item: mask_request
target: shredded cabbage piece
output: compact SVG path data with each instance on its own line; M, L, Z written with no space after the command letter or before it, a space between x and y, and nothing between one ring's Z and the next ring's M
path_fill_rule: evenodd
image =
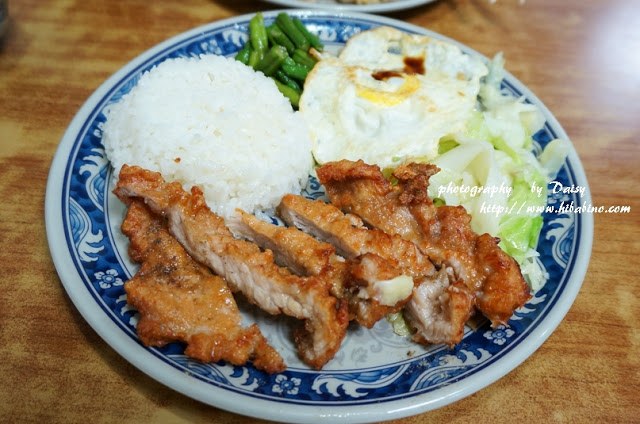
M501 83L505 76L503 55L499 53L491 61L488 74L481 83L477 111L467 123L465 131L447 136L440 140L438 155L432 162L442 170L430 178L429 194L437 206L443 204L464 206L472 217L471 224L473 230L478 233L487 233L500 238L500 247L513 257L519 264L524 278L534 292L540 289L549 278L536 250L543 223L542 213L547 202L547 183L554 179L565 161L570 149L567 140L557 139L550 141L539 154L535 154L533 136L545 125L545 119L541 111L534 105L501 88ZM386 316L397 335L406 336L411 335L411 329L400 312Z
M480 87L478 110L468 122L464 132L448 136L440 141L439 155L432 161L442 170L431 178L429 193L431 197L449 205L463 205L472 217L471 226L478 233L488 233L501 239L500 246L520 264L524 277L534 291L543 286L547 278L547 274L538 258L537 247L539 235L543 225L542 211L547 201L547 183L554 178L566 159L569 150L568 141L558 139L550 142L538 156L534 153L533 135L543 128L545 119L541 111L534 105L500 88L504 75L504 57L498 53L489 65L489 72Z
M386 318L391 325L393 329L394 333L400 336L407 337L412 334L412 330L409 325L404 318L402 312L392 313L387 315Z

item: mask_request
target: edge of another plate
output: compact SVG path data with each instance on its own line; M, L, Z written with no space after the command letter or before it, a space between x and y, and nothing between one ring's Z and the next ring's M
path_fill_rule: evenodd
M268 3L286 7L297 8L320 10L324 10L336 12L340 12L345 11L350 12L369 13L390 12L404 10L431 3L437 0L392 0L380 3L362 4L356 4L340 3L336 1L319 0L315 1L295 0L262 0Z

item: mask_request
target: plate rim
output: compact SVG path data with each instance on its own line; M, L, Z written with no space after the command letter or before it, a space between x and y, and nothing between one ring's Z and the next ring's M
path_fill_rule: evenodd
M557 302L542 321L526 338L526 343L520 343L499 359L501 366L492 365L444 388L435 391L381 403L384 411L369 405L363 409L363 405L292 405L254 397L250 403L238 405L238 401L246 399L246 394L230 391L187 376L183 372L159 359L148 360L149 350L125 335L113 321L103 319L103 312L95 307L93 296L84 285L79 275L66 275L64 270L75 268L67 248L61 250L57 242L66 239L60 205L63 189L55 177L59 174L66 175L69 154L73 151L76 136L87 121L98 102L124 76L163 50L204 31L211 31L217 27L247 22L255 12L203 24L173 36L146 50L128 62L108 78L93 92L76 113L62 137L53 159L47 180L45 200L45 223L49 249L60 280L67 294L80 314L108 345L127 361L160 383L178 392L207 404L247 416L296 422L329 422L337 419L345 423L388 420L421 413L447 405L481 390L506 375L532 355L557 328L573 304L586 275L593 243L593 218L591 214L582 214L576 218L581 224L581 244L575 247L585 251L575 258L574 267ZM381 25L388 24L433 36L456 44L466 52L486 60L485 56L465 45L428 29L390 18L362 13L350 13L302 9L292 10L263 11L264 16L272 16L282 11L292 14L322 18L365 19ZM540 108L557 136L568 140L570 148L568 159L576 180L586 185L585 201L591 203L591 195L584 169L573 144L556 118L538 97L514 76L507 72L505 78ZM443 394L433 399L434 393ZM225 395L216 397L216 391Z
M335 2L331 4L319 3L314 3L313 1L293 0L264 0L262 1L276 5L294 8L300 8L318 10L324 10L354 12L370 13L391 12L400 11L436 2L438 0L391 0L386 2L369 4L351 4Z

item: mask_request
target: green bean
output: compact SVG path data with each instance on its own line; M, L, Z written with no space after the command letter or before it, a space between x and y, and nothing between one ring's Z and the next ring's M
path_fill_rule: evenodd
M265 54L268 48L268 39L265 25L264 24L264 19L262 13L258 13L249 21L249 34L251 42L253 49L259 52L261 57Z
M290 16L283 12L277 15L276 19L276 23L279 28L289 37L296 47L301 49L305 51L308 51L310 44L306 37L298 29L293 22Z
M261 62L262 58L262 54L259 52L255 50L251 49L250 52L249 56L248 65L255 69L257 65Z
M249 63L250 51L251 53L250 43L245 43L245 44L237 53L235 57L235 59L246 65Z
M302 87L293 79L288 76L280 69L276 71L275 76L277 80L295 90L299 93L303 92L302 91Z
M308 74L310 68L304 65L296 63L292 58L288 57L282 62L281 68L285 74L292 78L303 82Z
M267 28L267 34L269 39L273 45L277 44L285 47L290 55L294 52L296 47L293 43L281 29L275 24L273 24Z
M294 17L292 20L297 29L303 34L308 41L312 47L321 52L323 50L324 46L320 40L316 35L311 33L304 24L299 18Z
M296 63L307 66L307 67L312 68L316 65L316 60L305 51L304 51L300 49L295 49L294 54L293 52L292 58Z
M274 45L265 55L255 68L256 70L261 71L267 76L271 76L278 70L283 62L288 56L286 48L280 45Z
M299 18L293 18L285 12L279 13L273 23L267 27L262 13L259 12L249 20L249 39L235 55L235 59L254 68L272 78L283 95L288 98L293 107L297 109L303 88L303 84L308 74L317 62L318 58L313 56L324 47L317 36L310 33ZM314 48L310 53L310 47Z
M297 91L286 85L277 80L274 80L278 89L284 96L288 98L291 103L293 107L297 109L299 105L300 95Z

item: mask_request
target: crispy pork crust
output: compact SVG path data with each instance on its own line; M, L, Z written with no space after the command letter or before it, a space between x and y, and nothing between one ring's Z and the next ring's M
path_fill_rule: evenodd
M343 160L324 164L316 169L318 178L325 188L331 204L347 213L353 214L359 217L370 227L377 228L389 234L396 234L407 240L415 242L423 239L422 229L418 222L409 209L399 198L402 192L395 189L384 176L378 166L366 164L360 160L356 162Z
M340 267L344 262L339 262L333 245L318 240L308 234L293 227L278 226L261 220L253 215L238 209L235 215L229 219L227 223L230 229L236 236L252 241L262 248L271 250L274 254L278 264L292 270L295 274L304 276L334 274L337 270L331 268ZM341 297L341 286L333 292L337 297Z
M142 342L148 346L161 346L176 341L186 343L186 355L204 362L226 361L235 365L243 365L252 360L256 368L272 373L283 371L286 367L281 357L269 344L255 324L247 328L242 327L240 314L231 292L222 278L212 274L209 270L192 259L178 242L169 234L164 220L155 216L139 201L132 201L122 225L122 232L130 238L129 253L131 258L141 264L140 269L125 285L127 300L141 315L136 329Z
M368 224L391 234L397 234L415 243L439 267L451 268L454 272L454 280L461 280L473 294L475 306L496 325L505 324L516 309L524 305L530 297L530 292L516 261L501 250L496 239L488 235L477 235L470 227L471 218L462 206L442 206L436 208L427 194L429 178L439 170L434 165L413 163L400 166L392 173L397 182L395 186L385 179L379 167L359 161L355 162L344 160L325 164L317 169L318 179L325 186L330 202L347 212L355 214Z
M276 265L272 251L263 251L254 243L234 238L221 217L213 213L206 204L201 189L193 187L190 193L185 191L178 182L166 183L159 173L145 170L139 167L124 165L121 170L118 182L114 192L123 202L128 203L135 198L141 198L153 212L167 218L170 232L197 261L206 265L216 273L224 277L232 290L243 294L249 301L271 314L284 314L303 320L305 324L294 333L300 357L313 368L320 369L335 355L344 339L348 322L347 306L330 294L330 287L323 279L314 276L302 277L292 274L288 269Z
M394 261L408 274L415 277L434 274L435 270L430 260L412 243L395 234L391 234L376 228L368 228L363 225L359 217L343 213L340 209L333 205L319 200L310 200L298 195L286 194L282 199L277 208L278 215L288 224L295 226L336 247L339 254L349 259L368 253L373 253L383 258Z
M337 255L333 245L319 240L293 226L289 227L279 226L263 221L248 213L238 210L236 215L229 224L235 234L252 241L264 249L270 249L282 263L301 275L313 275L325 280L331 287L331 293L349 305L349 318L368 328L390 313L399 311L409 300L411 294L392 305L382 305L377 298L377 294L374 289L376 282L391 279L405 273L396 260L367 252L362 246L354 248L353 254L347 258ZM324 203L313 202L308 205L324 209ZM392 251L386 248L388 254L402 255L405 251ZM417 267L411 272L416 272L421 269ZM358 228L363 231L368 232L367 228ZM336 210L340 215L344 216L340 211ZM409 254L405 260L410 259Z
M237 307L230 292L241 292L248 300L270 314L285 314L303 321L293 334L300 358L312 368L320 369L336 354L346 334L349 319L369 328L389 313L403 310L416 332L412 338L419 343L442 343L453 346L463 339L465 324L477 308L495 325L506 324L514 312L531 297L517 263L498 246L499 240L487 234L477 235L470 227L471 218L462 206L435 207L427 192L430 177L439 171L434 165L413 163L397 167L390 182L375 165L343 160L325 164L317 169L318 178L325 188L331 203L310 200L296 195L285 195L276 211L289 227L275 226L242 211L227 223L209 209L198 186L186 192L178 182L165 182L160 174L132 166L123 166L114 194L131 207L122 228L131 241L130 256L141 264L140 272L125 285L131 304L142 312L138 328L142 343L159 346L176 340L187 343L186 354L204 361L225 360L238 365L252 359L255 366L268 372L279 372L285 365L255 325L241 329ZM411 294L393 304L379 302L376 283L392 281L402 275L411 277L415 283Z

